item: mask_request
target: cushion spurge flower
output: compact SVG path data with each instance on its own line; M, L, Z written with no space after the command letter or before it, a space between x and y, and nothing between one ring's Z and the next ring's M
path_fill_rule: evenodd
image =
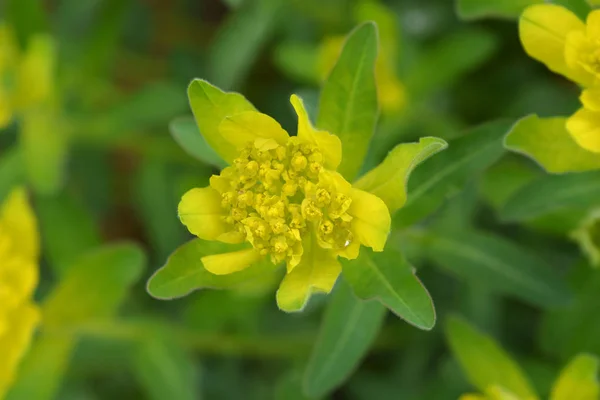
M246 248L223 254L211 255L201 258L205 269L217 276L234 273L262 260L270 261L274 266L285 263L287 273L277 292L277 303L283 311L301 310L312 290L329 293L342 270L338 257L357 259L361 244L377 251L383 251L391 225L391 218L387 206L379 197L354 187L335 171L342 159L342 144L336 135L313 128L301 99L292 94L291 102L298 116L297 136L291 136L272 118L256 111L245 111L225 117L218 125L219 141L233 151L220 155L231 164L210 179L210 187L190 189L182 198L178 208L179 217L191 233L202 239L234 244L246 243Z
M39 310L32 301L32 294L37 285L38 276L37 261L39 254L39 245L35 218L28 204L24 190L18 189L11 193L5 201L0 211L0 390L1 399L13 381L16 369L28 346L34 329L39 317Z
M592 11L587 17L586 22L581 21L577 16L567 9L558 5L544 4L539 4L527 8L521 17L519 26L521 40L526 51L530 56L544 63L549 69L564 76L583 87L584 91L580 97L583 107L567 120L567 129L578 144L589 151L600 152L600 10Z

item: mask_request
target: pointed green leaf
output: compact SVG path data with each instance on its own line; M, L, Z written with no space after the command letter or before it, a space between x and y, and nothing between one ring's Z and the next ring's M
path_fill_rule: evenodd
M236 114L247 111L255 111L254 106L239 93L229 92L224 92L218 88L203 80L196 79L188 86L188 95L190 104L198 127L202 135L211 148L221 157L226 161L231 163L238 153L234 146L229 143L220 135L218 127L220 123L226 116Z
M357 296L364 300L377 300L387 307L399 317L421 329L430 330L435 324L436 317L433 302L427 290L416 276L414 269L406 260L403 255L391 249L387 249L382 253L375 253L367 249L362 249L358 259L347 261L343 260L343 275Z
M501 211L501 218L506 221L520 221L527 220L564 209L573 208L585 208L597 205L600 194L600 171L591 171L582 173L556 176L547 175L537 179L520 189L513 195L508 200Z
M512 122L504 121L496 121L474 129L462 137L450 142L447 150L430 159L412 173L408 186L408 197L405 206L394 215L394 224L397 228L411 225L438 209L448 197L459 192L462 187L471 179L477 176L500 158L504 152L502 145L503 136L510 128Z
M508 149L525 155L531 158L543 167L547 172L555 173L577 172L600 169L600 157L595 153L587 151L577 144L566 129L566 118L540 118L536 115L531 115L519 120L505 138L505 145Z
M177 143L190 155L203 162L223 169L227 164L208 144L200 132L193 117L181 117L172 120L169 126L171 134Z
M369 192L381 198L386 204L392 213L404 206L407 197L406 188L410 174L416 166L435 154L447 148L447 144L444 140L432 137L421 138L418 143L413 143L399 144L392 150L381 164L360 178L353 186Z
M493 386L499 386L524 399L537 399L537 395L519 366L493 339L477 330L462 319L455 317L450 317L446 324L446 335L450 347L471 384L475 386L483 392Z
M304 393L310 397L317 398L325 396L345 381L352 373L367 353L383 324L386 309L377 302L366 302L356 298L349 287L343 280L339 280L335 293L332 295L322 321L318 339L312 352L304 374Z
M586 354L580 354L573 359L563 370L553 387L550 400L591 400L600 398L600 384L598 380L599 365L599 361L597 357Z
M225 253L231 251L239 250L239 246L233 246L218 242L211 242L198 239L193 239L176 250L169 258L164 266L155 272L148 282L147 287L148 293L154 297L166 300L184 296L195 290L206 288L220 289L234 287L259 276L271 272L275 269L270 262L262 262L238 272L226 275L214 275L206 270L201 261L202 257L213 254Z
M343 160L338 170L349 181L353 180L359 171L369 148L369 144L375 129L378 115L377 95L374 70L378 47L377 27L372 23L366 23L359 26L348 35L341 54L335 66L324 84L321 95L317 123L318 127L340 137L343 147Z
M544 307L562 306L570 300L570 293L562 278L548 265L534 254L503 238L479 231L454 231L450 232L440 231L412 232L406 239L419 243L422 247L422 255L452 273L474 285L484 285L494 290L520 299L534 305Z
M516 19L527 6L535 4L544 3L544 0L496 0L492 1L486 0L456 0L456 9L460 18L464 20L471 20L489 17L498 18Z

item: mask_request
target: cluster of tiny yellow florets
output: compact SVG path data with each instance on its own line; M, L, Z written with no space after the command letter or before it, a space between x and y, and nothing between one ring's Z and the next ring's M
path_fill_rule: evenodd
M225 168L219 177L227 181L228 190L222 192L222 205L229 213L224 219L263 255L270 255L272 262L276 264L286 260L292 267L299 263L303 252L302 239L309 229L314 229L320 246L336 250L344 249L352 240L350 225L352 217L347 213L352 201L350 197L336 190L335 184L324 174L323 155L316 147L306 143L300 143L295 136L284 145L273 145L267 150L257 148L254 143L249 143L234 161L232 166Z

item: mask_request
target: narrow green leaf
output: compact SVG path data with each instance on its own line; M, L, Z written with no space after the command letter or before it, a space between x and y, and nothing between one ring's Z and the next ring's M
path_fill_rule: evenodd
M226 275L214 275L207 271L201 262L201 258L208 255L235 251L238 247L218 242L211 242L198 239L193 239L176 250L169 258L164 266L155 272L148 282L147 290L150 295L159 299L171 299L184 296L195 290L206 288L222 289L239 285L261 275L274 271L274 267L268 262L258 263L239 272Z
M391 249L387 249L382 253L375 253L367 249L362 249L358 259L348 261L342 260L343 274L357 296L364 300L377 300L387 307L395 314L409 323L421 329L428 330L432 329L435 324L436 317L433 302L427 290L416 276L414 268L407 262L403 255Z
M509 130L511 123L507 121L497 121L476 128L463 137L449 142L449 149L430 159L412 173L408 186L408 196L406 205L394 215L394 226L399 227L409 226L435 211L450 196L459 192L462 187L471 179L477 176L498 160L504 153L502 142L504 134Z
M305 394L314 398L323 397L340 385L350 376L367 353L382 326L386 312L385 308L376 302L365 302L356 298L349 287L343 280L339 280L338 286L331 298L323 318L318 339L312 352L304 374L303 385Z
M478 231L470 231L436 232L430 231L423 233L414 233L408 236L408 240L414 240L423 246L423 255L441 267L475 285L483 285L498 292L515 297L534 305L544 307L551 307L563 305L570 300L570 293L561 277L538 257L517 245L498 236Z
M367 153L370 141L374 132L378 115L377 94L374 70L378 47L377 27L371 22L360 25L349 34L339 58L335 66L324 84L321 95L317 123L318 127L340 137L343 148L343 160L338 170L349 181L353 180L359 171Z
M22 156L18 148L13 147L3 151L0 157L0 201L6 197L15 186L22 185L25 180L25 174Z
M239 93L229 92L224 92L220 89L204 80L196 79L188 86L188 95L190 104L198 127L203 137L213 150L226 161L231 163L238 153L234 146L225 140L219 132L218 126L224 117L247 111L255 111L254 106Z
M200 132L193 117L180 117L171 121L169 128L171 134L177 143L190 155L203 162L223 169L227 164L208 144Z
M201 399L198 382L198 371L193 359L186 352L173 337L154 332L148 332L136 346L132 361L133 371L139 383L150 400L176 399L180 400L194 400Z
M283 0L247 0L242 4L220 29L209 52L208 63L208 78L219 86L228 89L237 88L245 78L264 45L272 34Z
M68 268L62 279L45 301L43 308L43 319L46 327L59 327L67 325L73 325L90 320L109 317L115 313L117 308L126 296L130 287L141 277L145 262L145 255L137 245L123 243L105 246L87 253L75 260L72 266Z
M460 18L464 20L471 20L490 17L497 18L516 19L526 7L530 5L544 3L544 0L496 0L492 1L486 0L456 0L456 9Z
M386 204L392 213L403 207L407 200L406 188L410 174L416 166L435 154L447 148L447 144L444 140L432 137L421 138L418 143L413 143L399 144L392 150L381 164L360 178L353 186L369 192L381 198Z
M557 211L570 208L587 208L599 204L600 192L600 171L592 171L574 174L554 176L550 175L543 176L526 185L511 196L502 209L500 215L504 221L519 221L528 220Z
M302 389L302 376L299 371L293 370L287 373L286 373L279 379L275 388L275 392L274 396L275 400L310 400L310 398L304 395Z
M600 398L600 385L598 380L599 362L598 358L594 356L586 354L580 354L573 359L563 370L553 387L550 400L590 400Z
M509 391L520 398L527 399L537 399L537 395L518 364L490 337L480 332L463 320L456 317L450 317L446 324L446 334L451 349L461 365L470 382L483 392L487 391L490 387L499 386Z
M522 154L534 160L548 172L553 173L579 172L600 169L600 157L595 153L587 151L577 144L566 129L566 118L559 117L553 118L540 118L536 115L531 115L519 120L505 138L505 145L508 149Z

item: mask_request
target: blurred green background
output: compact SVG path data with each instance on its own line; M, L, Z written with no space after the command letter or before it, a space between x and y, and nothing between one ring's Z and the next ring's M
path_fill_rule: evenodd
M17 119L0 134L0 199L16 184L27 184L39 222L42 241L41 278L36 297L50 317L22 364L8 399L302 399L301 382L307 360L314 348L329 297L316 296L302 314L280 313L274 301L275 281L256 282L231 291L198 291L185 298L166 302L152 299L143 285L176 248L191 238L176 216L177 203L185 190L206 185L211 174L218 172L219 162L202 153L204 164L178 146L182 131L193 129L185 88L193 78L203 78L223 89L241 92L259 109L293 132L297 121L287 100L292 92L301 95L312 112L317 108L323 42L328 38L347 34L363 18L355 12L355 0L2 0L2 22L13 29L23 49L36 34L49 35L56 51L52 108L31 132ZM463 20L464 10L449 0L383 0L377 3L386 12L378 16L383 52L391 58L391 72L403 86L404 103L396 112L383 112L366 164L376 166L394 145L432 135L449 141L450 149L415 172L413 187L427 178L436 164L440 183L411 203L396 216L390 241L407 255L435 302L439 324L430 332L421 331L389 314L360 364L341 359L353 372L339 388L326 390L331 399L454 399L472 389L445 343L444 324L447 314L456 312L500 341L525 369L541 396L545 398L559 370L579 351L600 354L600 272L593 269L570 235L597 203L592 200L537 212L532 218L512 218L506 207L514 193L545 173L532 161L502 149L502 135L524 115L555 116L572 114L578 106L579 89L526 56L519 42L516 17L527 1L500 15L480 13ZM544 278L514 282L510 271L525 271L533 264L551 272L561 288L545 287ZM501 121L479 128L489 132L472 141L469 131L488 121Z

